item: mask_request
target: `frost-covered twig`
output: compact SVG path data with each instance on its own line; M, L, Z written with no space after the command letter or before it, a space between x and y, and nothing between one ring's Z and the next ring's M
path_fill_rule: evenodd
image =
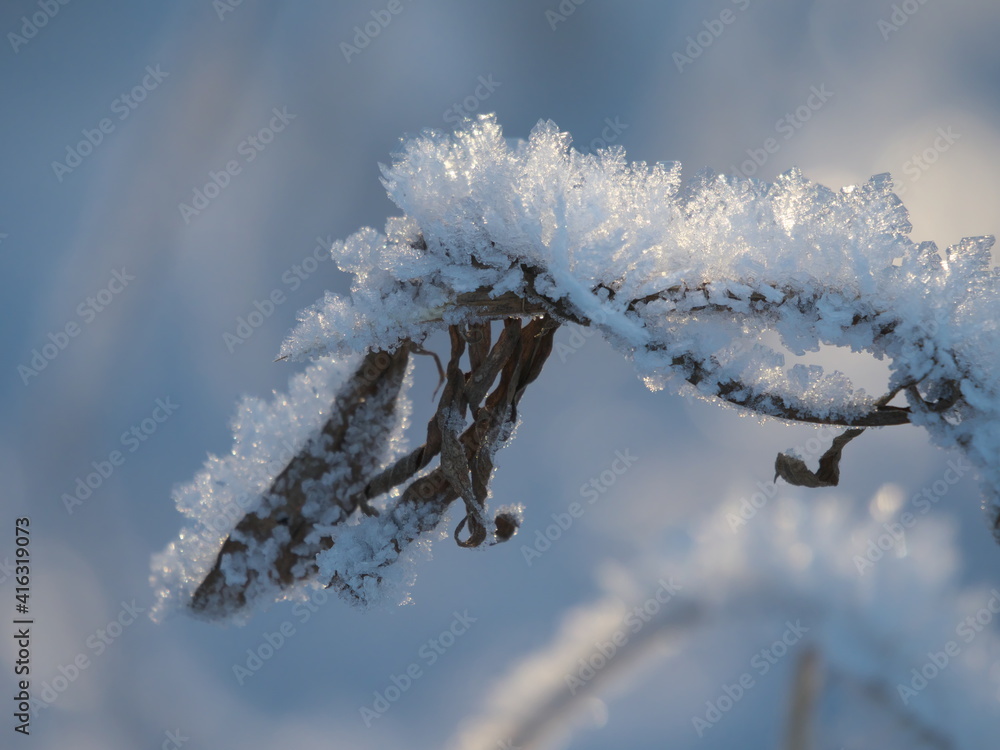
M157 566L162 600L172 599L170 579L180 577L187 592L195 571L210 568L193 598L195 611L225 613L253 599L279 595L327 570L336 586L369 598L384 569L458 497L465 505L460 545L477 546L495 534L485 509L495 449L510 436L523 387L538 375L557 325L590 325L628 359L653 390L674 382L681 391L730 404L760 416L847 427L813 472L795 457L778 456L777 475L813 487L837 484L842 447L864 428L911 424L923 426L938 444L962 448L979 470L998 538L1000 532L1000 288L990 260L992 237L968 238L940 253L933 243L912 243L907 215L886 174L836 192L813 183L793 169L771 183L704 172L682 182L679 164L627 164L620 148L582 155L551 122L539 122L527 141L505 140L493 116L482 116L453 134L429 131L407 142L391 166L383 168L385 187L405 216L388 220L384 235L366 227L332 249L339 266L356 277L349 299L330 294L306 312L282 348L282 359L331 356L338 359L422 350L430 334L447 330L452 341L443 394L422 446L391 462L379 448L391 430L383 421L369 430L370 405L354 393L351 378L332 407L342 438L325 437L321 423L312 427L331 459L325 464L309 441L263 483L257 475L226 491L258 499L228 536L199 531L197 545L183 538ZM785 366L784 353L764 343L763 334L774 332L794 356L831 344L888 360L891 374L879 398L854 388L845 375L815 366ZM216 507L212 463L177 502L187 510ZM386 512L361 518L357 528L344 523L356 508L370 514L373 501L387 496ZM219 543L209 566L184 563L179 550L196 548L200 561ZM393 400L398 381L385 377L372 398ZM502 319L503 331L492 344L489 325ZM513 534L515 514L501 516L501 525ZM282 431L263 419L253 429Z
M760 390L723 371L720 362L713 357L700 357L690 351L673 355L669 365L688 382L702 391L702 395L715 397L763 415L794 421L855 427L893 426L910 423L910 408L890 405L888 401L873 403L868 411L843 413L815 410L775 393ZM782 319L784 305L794 306L796 315L816 307L817 300L808 298L808 292L796 292L792 287L782 291L771 288L762 293L741 283L743 298L728 288L704 284L691 290L677 286L629 302L626 309L634 314L648 306L666 302L666 312L714 314L758 319L763 323L776 326ZM491 297L489 288L458 296L454 309L470 311L475 318L489 318L547 312L567 322L588 326L593 323L586 315L558 300L548 299L531 289L530 279L538 274L525 267L524 273L529 280L524 298L509 292L499 298ZM895 327L879 321L880 314L854 316L844 330L853 329L877 342L891 336ZM947 386L952 395L951 401L927 406L930 410L940 411L954 405L958 393L953 382ZM658 342L646 346L651 355L667 348ZM910 384L916 394L916 384Z
M210 569L191 597L190 608L203 617L227 619L257 600L266 600L310 581L326 582L354 602L371 603L380 591L384 573L420 535L436 528L451 502L461 497L467 512L455 531L456 542L467 547L507 540L515 533L519 520L517 512L501 512L491 521L485 515L496 450L510 437L517 422L517 406L528 385L537 378L550 352L557 323L543 314L523 324L518 318L507 319L494 345L489 321L449 328L451 351L438 408L428 425L426 443L385 467L382 463L410 351L420 347L407 340L392 353L370 352L335 395L329 417L289 462L227 536ZM380 514L371 502L405 484L403 492ZM356 509L372 517L357 526L344 527ZM441 465L423 476L416 476L438 456ZM469 372L463 370L463 355L469 359Z
M224 543L215 564L192 597L191 609L209 616L226 615L243 608L258 591L286 587L316 575L316 555L331 545L328 528L345 520L357 507L368 507L363 490L369 474L378 466L389 435L408 358L407 347L400 347L395 353L375 352L368 354L337 395L328 420L273 481L256 508L241 519Z

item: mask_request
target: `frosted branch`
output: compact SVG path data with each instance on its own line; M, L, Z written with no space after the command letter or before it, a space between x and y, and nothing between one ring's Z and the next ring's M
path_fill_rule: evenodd
M308 420L292 406L286 416L303 427L290 455L265 479L238 469L243 453L213 464L177 500L186 511L217 507L219 474L254 500L231 529L184 536L157 563L157 582L180 577L184 597L200 574L190 605L204 616L219 616L309 585L331 584L360 602L369 602L390 565L441 520L449 503L460 498L466 511L454 534L461 546L479 546L514 534L517 512L491 518L486 509L495 451L512 435L524 389L537 377L552 347L552 333L561 325L590 326L631 362L644 382L738 407L757 416L851 428L835 441L814 472L793 456L778 456L776 475L796 484L831 487L839 478L843 446L866 428L910 424L924 427L939 445L961 448L980 472L988 511L1000 538L1000 292L991 258L992 237L968 238L945 250L909 239L910 222L887 174L835 191L811 182L794 168L771 183L705 171L683 181L679 164L628 164L621 149L581 155L552 122L539 122L526 141L504 139L493 116L482 116L453 134L428 131L407 142L382 177L390 197L405 215L387 220L384 234L366 227L332 249L339 268L356 276L349 297L329 294L304 313L280 352L284 360L330 356L339 361L363 357L362 368L389 359L373 380L349 376L321 421L306 398ZM420 352L431 333L447 331L451 341L443 391L421 447L397 457L394 410L409 352ZM785 354L801 355L823 346L841 347L888 361L891 375L880 396L868 396L838 371L785 363ZM284 434L269 411L249 423L261 434ZM494 343L490 321L503 321ZM179 597L166 585L163 600Z

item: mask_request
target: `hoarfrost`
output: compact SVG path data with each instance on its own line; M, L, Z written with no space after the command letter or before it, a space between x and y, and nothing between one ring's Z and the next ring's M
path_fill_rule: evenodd
M678 164L627 163L620 147L585 155L550 121L539 122L527 140L505 139L493 115L481 115L454 134L429 131L405 143L392 165L383 167L383 185L406 217L389 220L384 235L364 228L334 251L357 277L349 302L330 295L306 312L281 351L290 358L395 345L476 314L461 302L474 292L497 297L511 291L535 306L532 308L597 327L652 387L685 380L704 398L719 397L760 414L865 427L889 423L895 418L925 425L940 446L962 446L981 471L992 512L999 512L1000 442L994 437L1000 411L997 278L990 266L992 237L967 238L940 253L934 244L909 239L911 223L887 173L836 191L811 182L797 168L780 175L774 183L701 171L684 182ZM815 351L824 343L888 359L892 375L886 394L902 391L910 401L906 418L893 414L889 421L864 419L879 409L887 413L883 393L870 396L853 388L849 378L819 370L783 371L781 354L756 343L756 336L767 327L780 333L782 343L793 354ZM736 340L745 356L726 362L726 353Z
M180 605L208 618L244 621L255 608L266 606L277 599L301 596L311 581L315 555L328 546L338 524L354 509L353 503L369 477L400 452L409 403L398 396L403 385L406 355L379 354L389 376L374 368L380 357L350 357L339 363L325 357L292 379L289 394L275 395L271 402L250 398L244 399L233 422L234 444L230 455L223 458L211 456L193 482L178 487L173 494L179 509L193 520L167 548L153 559L153 584L156 591L155 620ZM388 379L387 387L365 388Z
M492 536L483 527L493 452L517 423L516 401L543 364L556 325L589 325L634 363L637 374L654 390L671 383L680 391L738 406L760 416L859 428L918 423L942 446L962 448L980 472L991 520L1000 529L1000 297L990 254L993 237L966 238L941 253L932 242L913 243L908 215L888 175L876 175L863 184L831 191L792 168L771 183L702 170L684 181L679 164L628 163L620 147L583 155L551 121L538 122L527 140L505 139L493 115L483 115L450 134L430 130L404 143L391 165L382 167L383 185L404 216L388 219L383 233L366 227L332 248L339 267L355 276L349 299L329 293L305 312L280 351L288 359L328 357L347 362L377 352L418 351L431 332L449 329L453 344L449 397L464 426L465 409L488 416L490 440L442 424L428 426L428 444L373 481L381 494L414 477L439 452L442 467L413 481L380 517L347 527L343 522L354 509L372 512L367 503L387 426L377 419L379 439L356 452L369 430L345 422L328 467L299 486L309 533L301 541L283 529L273 487L283 458L309 463L302 450L331 453L320 441L310 445L347 367L327 360L293 381L291 395L272 404L247 400L236 423L233 455L209 459L203 472L175 493L179 509L196 519L155 563L161 604L237 587L235 604L285 595L318 567L342 593L368 604L388 567L460 497L465 501L472 547ZM835 345L886 360L892 373L883 393L867 395L841 373L785 363L784 353L760 340L770 330L793 356ZM469 361L489 372L489 382L467 386L458 363L467 345L455 342L476 326L487 332L485 344L469 344ZM549 336L549 342L524 343L517 323L490 350L488 320L537 318L531 337ZM200 589L194 590L222 542L254 548L254 555L222 555ZM485 457L472 493L466 454ZM501 371L498 399L488 409L482 398ZM268 523L237 527L235 509ZM368 424L359 401L350 418ZM476 393L475 400L463 401L466 386ZM219 612L235 603L217 600Z

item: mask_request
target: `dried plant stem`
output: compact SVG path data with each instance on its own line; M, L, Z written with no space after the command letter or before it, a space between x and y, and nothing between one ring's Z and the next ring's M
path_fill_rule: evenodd
M799 657L796 664L792 687L791 705L789 713L786 745L786 750L810 750L814 712L816 703L822 691L822 658L818 649L809 646Z
M423 349L407 341L392 354L377 352L369 353L336 398L329 418L318 434L294 457L266 491L260 508L244 516L222 546L215 563L192 597L191 609L205 613L241 610L248 602L248 591L258 584L261 573L244 562L254 549L277 545L277 552L265 576L282 589L316 575L315 556L335 543L332 534L317 534L317 518L324 518L326 525L344 522L357 508L369 515L378 515L370 501L413 479L400 497L384 512L407 532L394 538L394 553L384 561L388 565L420 534L437 525L449 504L461 497L467 513L456 529L456 540L463 529L469 535L458 544L472 548L485 542L492 531L497 542L509 538L516 529L512 518L505 516L492 521L484 516L495 451L509 438L517 419L517 406L528 385L537 377L552 349L552 337L559 324L544 314L523 324L516 318L508 319L492 347L489 321L450 327L451 354L444 373L445 384L436 412L428 423L425 443L373 476L363 476L360 462L348 460L349 475L337 481L340 487L358 487L357 491L321 496L327 506L305 512L308 490L335 468L333 463L348 454L347 436L353 420L362 418L362 407L374 399L392 411L411 350ZM413 478L439 456L440 465L424 476ZM340 512L330 519L330 506L339 497ZM227 575L226 570L247 570L244 577ZM462 360L467 354L469 370L463 369ZM287 528L287 534L275 534L277 527ZM472 425L463 428L471 412Z

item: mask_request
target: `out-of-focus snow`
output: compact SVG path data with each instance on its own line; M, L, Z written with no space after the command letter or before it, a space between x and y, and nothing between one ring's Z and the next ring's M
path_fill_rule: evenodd
M795 665L808 653L817 662L821 678L807 719L813 741L824 747L869 747L876 738L884 748L980 748L1000 715L996 664L1000 656L1000 639L991 623L1000 611L1000 592L958 586L959 555L951 522L927 517L903 542L873 517L857 523L843 497L804 501L778 498L773 513L757 515L734 535L732 519L740 514L739 503L725 503L692 530L688 550L605 565L600 578L606 595L567 613L549 645L515 663L489 690L481 715L462 726L450 746L462 750L494 748L506 741L517 747L541 747L586 721L590 704L617 692L639 689L631 671L641 664L663 674L671 673L671 660L713 644L747 642L748 631L781 634L784 644L754 661L751 652L738 659L737 674L720 674L703 695L688 694L690 720L667 729L679 746L693 746L721 722L741 722L728 714L764 680L795 680ZM773 713L782 728L803 685L792 683L768 692L789 696ZM750 664L750 679L739 689L739 669ZM680 712L674 704L670 714L676 722Z

